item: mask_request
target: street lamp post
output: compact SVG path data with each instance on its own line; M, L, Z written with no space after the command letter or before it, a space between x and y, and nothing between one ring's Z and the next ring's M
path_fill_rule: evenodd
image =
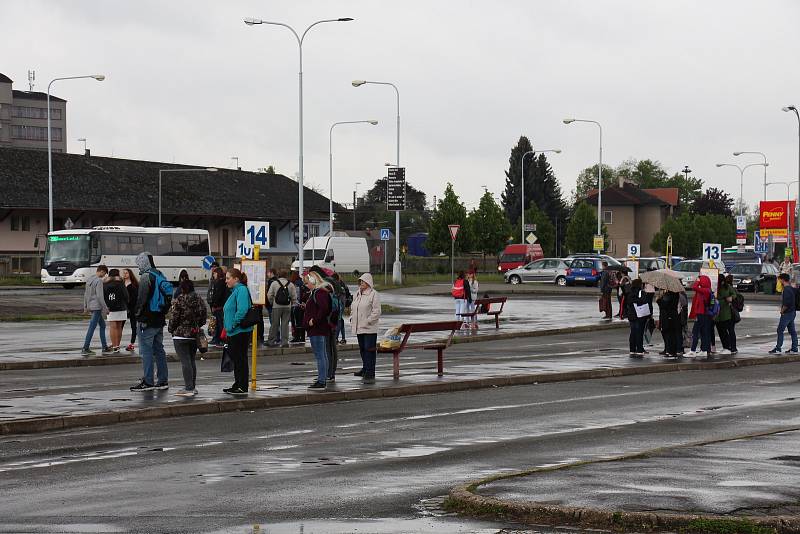
M597 125L599 129L599 156L598 179L598 195L597 218L597 235L601 235L602 200L602 155L603 151L602 138L602 127L600 123L594 120L578 119L563 119L563 124L570 124L574 122L580 122L591 123ZM603 251L598 249L598 253Z
M91 78L100 81L104 80L106 76L99 74L87 75L64 77L55 78L48 83L46 102L47 108L47 141L48 163L48 200L49 208L48 212L49 224L49 231L54 231L53 200L52 158L52 139L51 122L50 93L51 87L54 82L64 80L82 79Z
M796 106L792 105L781 108L785 112L793 111L796 116L798 123L798 201L800 201L800 115ZM797 227L800 227L800 219L799 217Z
M756 151L738 151L733 153L734 156L738 156L746 154L753 154L760 155L764 160L763 164L764 170L764 186L763 199L766 200L767 175L767 167L768 165L766 156L764 153Z
M739 170L740 174L740 188L739 211L739 215L743 215L743 175L745 170L750 167L761 166L768 167L768 163L756 163L750 164L743 166L744 167L735 164L723 163L717 163L715 167L733 167ZM766 198L766 181L765 183L765 200Z
M260 25L268 25L281 26L290 30L296 39L299 50L299 73L298 77L299 83L299 156L298 185L298 250L299 272L303 274L304 264L303 256L304 218L304 184L303 153L304 143L303 126L303 42L308 32L315 26L323 23L336 22L345 22L352 21L352 18L346 17L347 18L327 19L317 21L308 26L301 35L291 26L287 24L279 22L274 22L251 18L244 19L244 23L249 26Z
M359 87L363 85L368 84L391 86L394 90L396 94L396 108L397 112L396 121L396 165L400 167L400 101L399 90L395 84L388 82L360 80L355 80L351 82L354 87ZM396 253L395 260L393 264L393 284L402 284L402 266L400 260L400 212L396 210L396 228L395 237Z
M159 170L158 191L158 226L162 227L162 174L166 172L217 172L217 168L208 167L210 168L177 168L161 169Z
M360 120L358 121L342 121L333 123L330 128L329 135L329 180L330 184L329 205L329 235L333 236L333 203L332 199L333 195L332 160L332 134L334 129L337 125L348 124L360 124L364 123L374 125L378 124L378 120Z
M536 150L531 150L524 153L521 159L521 239L521 243L525 243L525 177L524 173L525 165L525 159L527 155L536 153ZM561 153L561 149L548 149L539 151L539 153Z

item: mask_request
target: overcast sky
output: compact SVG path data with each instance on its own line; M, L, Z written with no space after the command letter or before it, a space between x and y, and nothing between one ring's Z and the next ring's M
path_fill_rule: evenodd
M740 173L734 168L715 168L715 162L756 163L760 156L731 156L733 150L759 150L767 155L771 180L798 180L798 124L781 106L800 103L800 76L798 68L800 4L797 0L541 1L199 1L70 1L2 0L3 41L0 71L15 80L15 89L27 89L27 70L36 70L36 90L44 91L52 77L103 73L107 81L79 80L54 83L53 93L68 100L69 152L83 151L77 138L86 137L93 154L200 165L233 166L232 155L249 171L272 164L289 177L298 171L297 44L288 29L274 26L244 26L242 18L253 17L288 23L300 31L319 18L353 17L355 21L313 27L304 44L305 114L305 181L328 191L328 132L333 121L377 119L380 125L341 125L334 131L334 200L348 201L357 180L361 191L385 173L383 163L395 160L395 95L390 86L350 86L354 78L397 83L401 99L401 158L410 184L439 197L450 180L469 208L475 206L485 184L500 200L510 150L521 134L529 136L537 149L562 148L564 153L549 158L565 193L573 190L577 173L598 161L598 130L590 124L561 124L565 116L598 120L604 127L604 162L614 166L628 158L657 158L673 173L688 164L696 176L738 198ZM745 173L745 200L751 205L762 198L763 172L752 167ZM768 198L785 198L784 186L770 186Z

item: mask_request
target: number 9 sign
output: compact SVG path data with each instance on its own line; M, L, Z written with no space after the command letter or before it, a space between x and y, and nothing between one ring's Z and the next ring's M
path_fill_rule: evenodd
M705 261L719 261L721 258L722 249L721 244L715 243L703 243L702 248L702 259Z
M640 256L641 248L639 244L632 243L627 245L627 256L630 258L637 258Z

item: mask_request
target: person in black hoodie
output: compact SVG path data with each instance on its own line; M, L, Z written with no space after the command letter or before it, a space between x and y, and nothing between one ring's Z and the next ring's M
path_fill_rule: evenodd
M222 341L220 337L224 324L223 309L226 299L228 289L225 283L225 272L219 267L215 267L212 272L212 277L209 283L207 295L207 302L215 319L216 325L212 338L209 343L214 346L218 347L222 347Z
M128 313L128 292L121 277L119 269L110 269L107 281L104 282L104 298L109 311L107 319L110 329L111 346L113 353L119 353L123 327Z
M126 348L127 351L132 352L134 351L134 345L136 341L137 330L136 309L138 294L138 282L137 278L131 269L127 268L122 271L122 277L128 293L128 320L130 321L131 329L131 335L130 342Z

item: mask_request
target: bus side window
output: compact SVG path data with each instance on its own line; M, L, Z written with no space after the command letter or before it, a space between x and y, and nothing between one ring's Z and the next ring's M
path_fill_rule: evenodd
M189 236L185 234L172 234L172 255L188 255Z
M103 255L115 255L119 254L118 240L118 236L115 234L99 234L100 244L100 253Z
M171 234L163 234L157 236L156 246L154 251L152 251L153 255L158 256L169 256L173 255L173 243Z

